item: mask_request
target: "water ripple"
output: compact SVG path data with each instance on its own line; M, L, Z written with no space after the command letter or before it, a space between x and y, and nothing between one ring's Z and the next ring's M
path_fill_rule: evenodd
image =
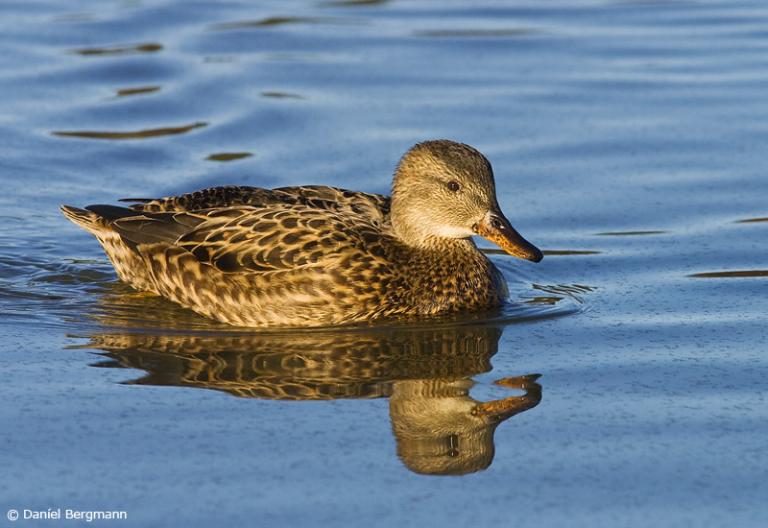
M273 27L278 26L304 24L349 24L354 22L348 19L324 17L303 17L281 16L277 16L254 20L249 20L216 24L211 29L222 31L230 30L253 29Z
M420 37L451 38L489 38L512 37L517 37L528 36L539 32L528 28L502 28L500 29L455 29L427 30L415 31L414 35Z
M207 159L205 160L221 162L227 162L246 158L254 156L253 154L248 152L224 152L218 153L211 154L205 158Z
M694 278L745 278L764 277L768 277L768 270L738 270L736 271L703 272L689 275L687 276Z
M53 131L51 135L62 137L70 137L90 139L111 140L126 140L145 139L154 137L184 134L198 128L206 127L209 124L205 122L196 122L191 124L177 127L165 127L124 132L106 131Z
M126 88L116 90L116 95L120 97L140 95L159 92L162 88L159 86L142 86L144 87Z
M72 53L87 56L104 56L121 55L143 53L155 53L163 50L163 45L156 43L143 43L132 45L120 45L104 47L81 48L72 50Z
M658 230L651 230L647 231L626 231L604 232L596 233L595 236L646 236L653 235L666 234L668 231Z

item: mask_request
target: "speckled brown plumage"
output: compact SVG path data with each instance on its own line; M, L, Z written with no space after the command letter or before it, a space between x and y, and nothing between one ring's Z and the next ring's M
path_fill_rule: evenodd
M445 141L417 144L402 160L395 178L395 198L322 186L290 187L269 190L253 187L217 187L179 196L159 199L128 199L135 203L129 208L99 205L81 209L64 206L63 211L69 218L95 235L102 244L120 278L140 290L151 291L206 316L237 326L321 326L367 321L388 317L434 315L499 306L506 295L506 286L500 273L469 239L475 227L503 217L496 202L490 165L481 154L468 146ZM504 237L503 225L493 232ZM536 261L535 252L526 257Z

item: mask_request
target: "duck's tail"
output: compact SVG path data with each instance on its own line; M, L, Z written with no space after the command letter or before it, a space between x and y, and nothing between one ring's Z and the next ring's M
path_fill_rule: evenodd
M95 235L97 235L104 232L108 227L101 217L92 211L78 208L66 205L62 205L60 208L63 214L72 222Z
M136 214L135 212L127 208L103 205L99 205L89 206L85 209L75 207L66 205L62 205L60 208L64 215L74 223L95 235L99 235L112 230L111 223L115 219Z

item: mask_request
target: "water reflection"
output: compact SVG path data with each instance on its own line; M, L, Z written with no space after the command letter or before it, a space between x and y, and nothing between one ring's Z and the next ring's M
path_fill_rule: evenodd
M323 2L319 5L331 7L348 7L369 6L373 6L382 5L389 2L391 0L328 0L330 1Z
M601 251L589 250L580 250L558 249L545 249L541 252L546 256L568 256L591 255L601 254ZM482 251L487 254L507 255L504 250L493 248L482 248Z
M453 29L416 31L414 34L419 37L438 37L461 38L504 37L518 37L531 35L537 32L527 28L502 28L500 29Z
M150 129L146 129L135 131L118 132L114 131L53 131L51 135L62 137L72 137L88 139L123 140L145 139L153 137L184 134L198 128L207 126L206 122L196 122L191 124L177 127L165 127Z
M161 51L164 47L160 44L156 43L140 43L142 44L128 45L121 45L104 47L82 48L72 50L73 53L86 56L122 55L140 53L153 53Z
M691 274L687 277L698 278L745 278L768 277L768 270L737 270L735 271L728 271L706 272Z
M216 24L211 29L218 30L237 30L253 28L259 28L301 24L341 24L350 23L349 20L335 18L321 17L277 16L254 20L248 20Z
M105 359L93 365L99 367L142 369L147 375L125 383L133 384L189 387L219 390L239 397L278 400L330 400L346 398L390 398L390 417L400 459L412 471L425 474L464 474L488 468L494 458L494 431L505 420L538 404L542 396L536 375L502 379L495 383L524 393L490 401L478 401L470 396L474 376L491 370L490 358L496 353L501 332L500 327L479 325L433 329L401 328L259 334L220 334L210 335L125 333L101 333L93 335L83 348L98 349Z
M658 230L648 230L646 231L617 231L596 233L595 237L596 236L644 236L666 234L668 231Z
M226 162L233 161L246 158L254 156L253 154L248 152L223 152L211 154L205 158L210 161Z
M542 253L546 256L567 256L590 255L597 255L602 253L600 251L590 250L569 250L551 249L549 250L543 250Z
M279 99L304 99L304 97L300 95L287 92L275 91L263 91L260 96Z
M117 97L124 97L128 96L148 94L157 92L161 90L161 87L153 85L154 86L146 86L131 88L125 88L116 90Z

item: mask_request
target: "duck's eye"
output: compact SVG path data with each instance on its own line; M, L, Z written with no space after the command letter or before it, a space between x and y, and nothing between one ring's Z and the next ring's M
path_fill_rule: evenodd
M461 188L461 186L457 181L453 180L447 183L447 185L448 189L452 192L458 192Z

